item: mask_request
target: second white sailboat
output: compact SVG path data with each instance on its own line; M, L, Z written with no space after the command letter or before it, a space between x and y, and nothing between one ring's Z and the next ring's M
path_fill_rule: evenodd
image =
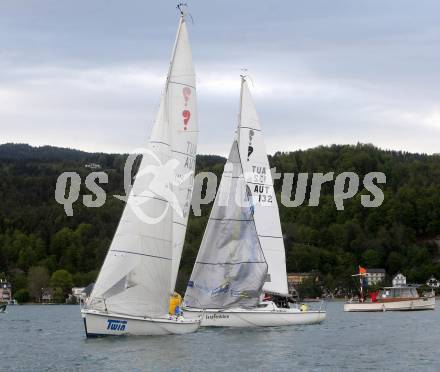
M325 318L325 311L303 311L299 308L289 308L288 302L260 301L264 293L286 298L288 294L285 253L278 208L262 132L246 79L242 76L241 87L239 121L237 132L222 178L185 296L184 307L186 316L196 318L203 314L202 326L222 326L239 327L276 326L321 323Z

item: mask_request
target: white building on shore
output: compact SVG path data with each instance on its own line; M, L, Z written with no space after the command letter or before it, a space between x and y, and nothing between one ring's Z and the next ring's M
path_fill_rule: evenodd
M397 274L396 274L392 280L392 283L393 287L405 286L406 284L406 278L403 274L399 273Z
M440 288L440 281L438 280L433 276L431 276L426 283L429 287L434 289L435 288Z
M373 285L377 285L385 280L386 273L385 269L379 268L373 269L375 268L371 269L367 269L366 277L367 281L367 283L369 286Z

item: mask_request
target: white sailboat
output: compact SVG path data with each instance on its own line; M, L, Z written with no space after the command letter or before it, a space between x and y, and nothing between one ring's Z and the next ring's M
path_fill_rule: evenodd
M117 229L93 290L82 313L87 337L110 335L156 335L189 333L197 330L200 325L200 319L186 319L182 316L168 316L169 299L174 290L186 229L193 186L197 140L198 135L195 78L191 52L185 19L182 12L163 96L147 148L142 155L142 160Z
M202 326L226 326L237 327L276 326L319 323L325 319L326 311L310 311L276 305L274 301L260 301L264 292L279 296L288 296L285 253L278 208L262 132L246 79L242 76L241 87L239 120L236 137L227 162L209 220L184 299L184 308L186 317L198 317L203 315ZM240 206L235 205L237 200L241 202ZM236 195L235 199L229 195Z

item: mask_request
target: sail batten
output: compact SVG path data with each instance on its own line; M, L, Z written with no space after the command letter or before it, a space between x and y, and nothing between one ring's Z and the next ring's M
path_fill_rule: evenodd
M132 254L137 255L145 256L153 258L168 260L172 260L172 258L168 257L157 256L153 255L149 255L147 254L130 251L124 250L112 250L109 252L116 252Z

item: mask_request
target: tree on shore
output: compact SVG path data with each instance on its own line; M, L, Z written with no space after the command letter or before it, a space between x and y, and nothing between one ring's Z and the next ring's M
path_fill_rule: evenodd
M71 290L73 283L72 275L66 270L62 269L55 271L52 275L50 282L51 285L54 289L54 298L56 302L64 302L68 294Z
M42 289L48 287L50 280L49 274L47 268L39 266L29 268L28 277L28 289L29 295L32 299L37 300L42 297Z

